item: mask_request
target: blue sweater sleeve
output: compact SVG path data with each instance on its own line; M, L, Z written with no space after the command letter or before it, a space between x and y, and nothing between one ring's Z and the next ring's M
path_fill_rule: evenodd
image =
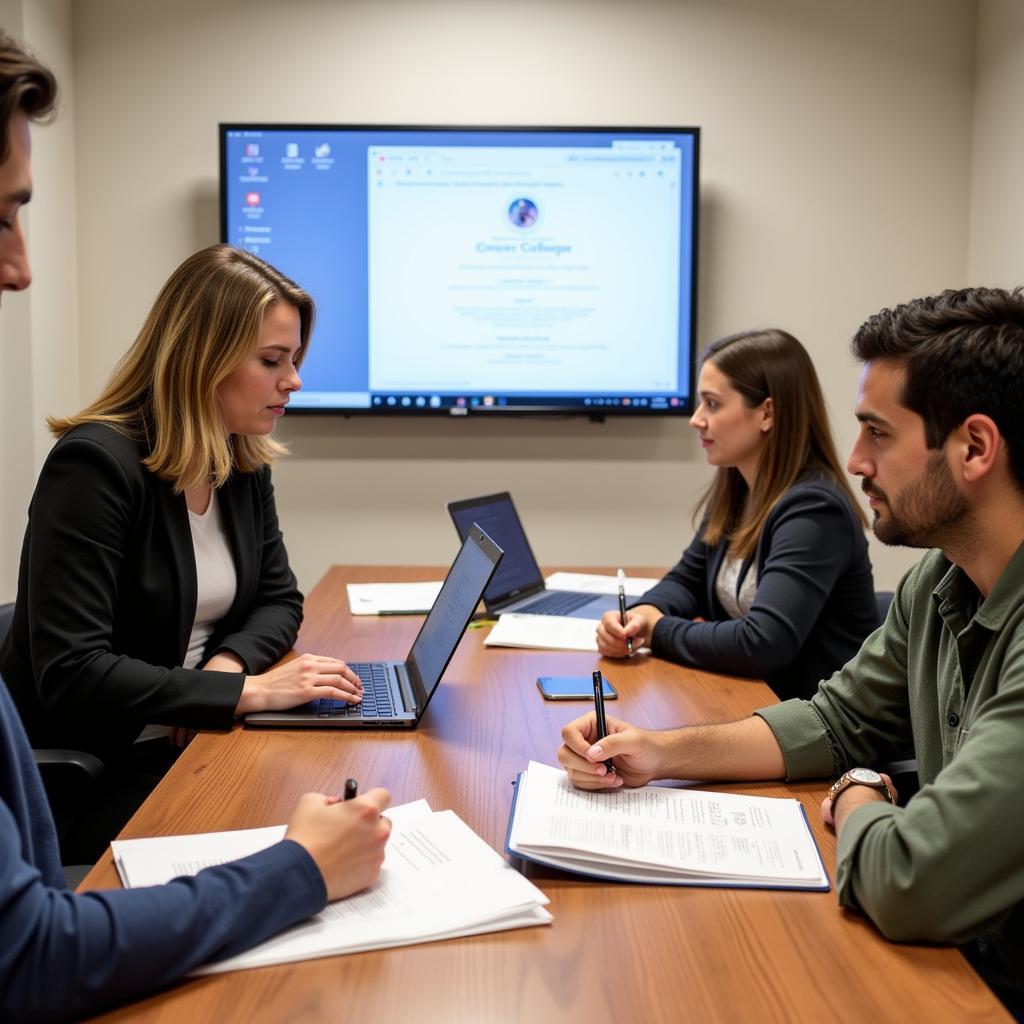
M730 674L762 678L772 676L789 666L805 643L834 587L853 555L855 525L844 501L823 487L798 487L783 496L766 523L758 551L760 561L756 597L748 613L740 619L694 622L681 601L673 606L662 600L650 600L666 614L654 627L651 645L653 653L681 663ZM703 568L706 575L710 560L705 549ZM642 599L657 595L664 583ZM686 557L674 573L686 567ZM705 606L695 614L709 614ZM691 581L687 589L696 589Z
M322 909L327 899L323 880L307 850L287 839L252 856L156 887L77 894L45 886L38 871L22 857L18 827L6 804L0 800L0 1020L42 1022L80 1019L164 987L202 964L235 955Z

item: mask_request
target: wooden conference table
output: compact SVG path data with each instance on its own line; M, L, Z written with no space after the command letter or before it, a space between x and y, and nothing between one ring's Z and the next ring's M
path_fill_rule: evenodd
M1006 1021L1009 1017L959 954L950 948L888 944L865 918L838 910L834 893L631 886L596 882L527 865L526 872L550 898L553 925L202 978L100 1018L105 1021L202 1022L346 1021L469 1024L512 1022L813 1021ZM513 777L531 758L553 764L562 724L587 709L586 703L545 703L534 684L540 674L587 674L596 666L594 654L484 649L485 628L469 630L416 732L244 730L198 736L122 834L123 838L262 826L285 822L302 792L337 792L346 776L389 788L396 804L423 797L437 810L452 808L495 849L503 850ZM603 665L621 696L608 710L641 725L695 724L742 717L776 699L764 684L703 673L642 657ZM421 617L352 618L348 611L345 582L442 578L442 569L332 567L309 596L297 649L359 660L404 658L422 621ZM804 804L830 873L834 877L835 837L819 823L824 783L798 785L760 784L719 788L798 797ZM85 879L85 888L119 886L109 852Z

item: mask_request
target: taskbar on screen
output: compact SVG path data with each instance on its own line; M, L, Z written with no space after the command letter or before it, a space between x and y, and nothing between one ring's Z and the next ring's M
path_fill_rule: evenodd
M497 395L447 395L415 393L361 393L301 392L292 397L290 411L299 412L371 413L396 414L434 413L456 416L492 412L602 416L606 414L686 414L689 410L687 397L676 395L563 396Z

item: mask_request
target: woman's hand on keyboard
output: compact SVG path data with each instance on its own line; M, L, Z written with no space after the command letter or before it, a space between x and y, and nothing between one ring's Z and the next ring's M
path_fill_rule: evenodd
M356 703L362 699L363 688L359 678L342 660L310 654L303 654L260 675L247 676L235 711L236 715L260 711L289 709L315 699L326 698Z

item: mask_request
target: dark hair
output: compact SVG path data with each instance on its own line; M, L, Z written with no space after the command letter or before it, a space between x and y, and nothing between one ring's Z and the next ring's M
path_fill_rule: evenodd
M4 31L0 29L0 164L8 158L10 121L19 110L26 114L29 119L37 121L45 120L53 114L57 95L57 83L53 74Z
M811 359L802 344L792 335L776 328L739 333L716 341L703 353L702 362L710 361L725 375L750 409L771 398L773 405L773 426L760 453L756 482L748 497L745 481L735 467L721 467L697 507L709 509L703 531L703 540L712 545L728 538L733 557L746 558L753 554L765 522L778 501L804 471L815 470L833 479L848 495L851 506L866 527L866 519L849 485L834 446L820 384Z
M951 432L973 413L989 415L1007 443L1011 473L1019 488L1024 491L1024 416L1020 410L1024 395L1024 289L974 288L944 291L940 295L918 299L879 312L863 324L853 338L851 349L861 362L879 359L898 360L904 364L906 378L901 403L923 418L926 444L934 450L942 447Z

